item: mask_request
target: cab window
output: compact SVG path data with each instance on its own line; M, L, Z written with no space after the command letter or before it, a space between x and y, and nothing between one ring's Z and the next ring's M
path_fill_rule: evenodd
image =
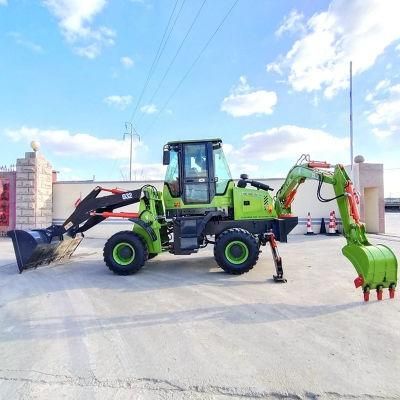
M215 177L218 178L216 184L216 194L223 194L226 189L228 184L232 179L228 164L224 155L222 148L214 149L214 159L215 173Z
M185 170L184 168L186 178L207 178L208 176L207 163L206 148L205 144L195 144L191 145L185 145Z
M179 197L180 195L179 180L179 166L178 155L177 151L176 151L172 149L170 151L170 161L166 172L166 176L165 181L168 186L172 196L175 197Z

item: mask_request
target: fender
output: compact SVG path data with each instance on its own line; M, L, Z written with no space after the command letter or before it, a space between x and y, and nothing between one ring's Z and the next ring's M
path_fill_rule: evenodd
M132 231L141 237L145 241L149 253L159 253L162 251L161 244L160 236L158 230L156 231L147 223L138 218L130 219L134 224L132 230Z

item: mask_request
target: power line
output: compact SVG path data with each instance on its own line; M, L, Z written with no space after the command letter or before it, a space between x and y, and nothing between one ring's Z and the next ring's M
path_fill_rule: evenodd
M146 133L153 127L158 120L161 114L165 109L168 105L179 89L191 72L203 54L225 22L233 10L236 5L240 0L235 0L224 16L221 21L217 27L211 35L190 66L175 88L162 107L159 111L158 115L155 118L146 131Z
M157 60L157 62L159 61L169 39L170 39L172 32L181 13L186 0L183 0L177 14L171 27L165 42L162 48L159 56Z
M167 76L172 67L180 52L183 46L190 34L195 24L198 19L203 8L207 0L203 0L203 1L196 14L192 22L187 31L178 48L170 62L156 89L148 102L150 104L152 103L155 97L159 91ZM139 118L138 123L139 123L143 117L143 113Z
M129 121L132 122L135 115L145 92L148 86L150 80L153 74L168 41L170 37L183 6L186 0L183 1L176 17L170 29L170 25L173 17L175 13L176 8L180 0L176 0L168 21L167 25L164 31L163 35L152 63L146 78L145 83L143 87ZM168 36L167 36L168 29L169 31Z

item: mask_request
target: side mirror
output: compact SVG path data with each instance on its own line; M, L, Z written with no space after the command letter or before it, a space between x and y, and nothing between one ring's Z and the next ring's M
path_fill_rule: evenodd
M163 165L169 165L170 163L170 151L166 149L163 152Z

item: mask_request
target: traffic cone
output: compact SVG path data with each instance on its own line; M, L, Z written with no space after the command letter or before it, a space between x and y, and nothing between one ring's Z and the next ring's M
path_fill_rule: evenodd
M311 219L310 212L308 212L307 221L307 225L306 223L307 229L306 235L314 235L314 233L312 227L312 223Z
M338 235L338 229L336 219L335 211L334 210L332 211L333 217L333 223L336 235L337 233Z
M322 234L326 234L327 233L326 229L325 222L324 218L321 219L320 232L318 233Z
M330 214L330 218L328 227L328 231L327 235L331 236L335 236L337 235L336 228L336 224L335 220L334 211L331 211Z

